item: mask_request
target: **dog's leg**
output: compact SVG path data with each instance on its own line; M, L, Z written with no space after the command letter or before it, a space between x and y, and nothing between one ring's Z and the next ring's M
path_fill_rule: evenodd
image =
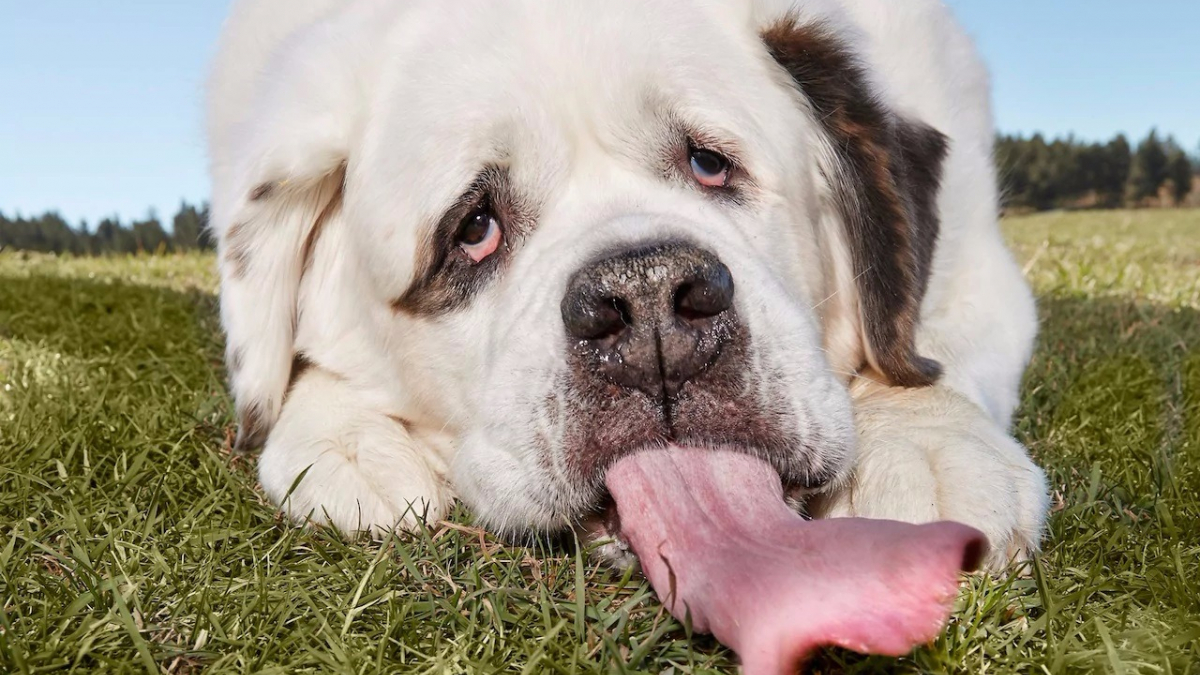
M433 523L442 516L454 497L445 480L447 444L432 436L417 436L405 422L373 408L349 383L316 367L303 375L288 394L279 422L272 431L259 460L259 478L267 494L293 521L336 525L342 532L369 531L377 537L395 528L411 528L423 519Z
M861 516L918 523L949 519L971 525L986 534L991 545L987 566L997 572L1012 560L1023 560L1038 548L1048 504L1047 485L1043 471L1030 460L1025 449L999 427L983 410L959 393L941 386L923 389L892 389L868 383L853 387L859 448L856 466L848 482L810 505L815 517Z

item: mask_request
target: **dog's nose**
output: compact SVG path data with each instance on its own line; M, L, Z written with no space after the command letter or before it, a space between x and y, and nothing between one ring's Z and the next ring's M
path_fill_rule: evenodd
M582 268L571 280L560 308L568 334L597 357L589 360L603 376L624 387L639 389L656 398L673 395L717 357L729 331L729 316L734 294L734 282L730 271L714 254L686 243L662 243L633 248L605 257Z

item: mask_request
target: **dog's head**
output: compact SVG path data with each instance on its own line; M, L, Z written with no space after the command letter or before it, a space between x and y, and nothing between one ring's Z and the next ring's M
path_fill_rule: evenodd
M791 490L819 490L846 474L854 446L847 380L864 370L897 386L923 386L938 378L938 366L915 353L914 330L937 234L935 197L946 139L889 107L855 52L856 35L834 12L705 3L621 0L603 3L362 3L307 31L250 107L242 145L228 183L215 185L215 225L222 237L224 273L255 280L222 298L244 445L263 440L285 399L298 321L350 322L362 335L330 369L387 383L411 423L448 429L456 438L452 485L484 521L500 530L554 529L582 519L602 505L604 471L624 453L663 443L733 446L769 460ZM335 236L343 296L310 308L296 298L315 244Z

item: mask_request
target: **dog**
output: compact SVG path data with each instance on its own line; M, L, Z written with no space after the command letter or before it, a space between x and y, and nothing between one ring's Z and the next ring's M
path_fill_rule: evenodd
M213 187L211 229L218 241L221 308L240 450L261 449L258 468L263 490L291 519L378 534L438 519L459 498L487 528L507 536L574 529L611 537L604 472L624 454L671 443L738 448L771 463L793 503L814 518L861 516L916 522L958 520L987 534L993 570L1026 557L1039 546L1048 506L1046 477L1008 432L1037 329L1034 299L1000 234L988 76L971 40L936 0L616 0L603 2L383 0L239 0L226 26L208 87L208 132ZM628 555L617 540L608 555Z

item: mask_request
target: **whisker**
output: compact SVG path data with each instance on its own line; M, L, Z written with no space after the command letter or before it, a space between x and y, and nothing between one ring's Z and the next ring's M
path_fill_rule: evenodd
M810 308L814 310L836 297L842 289L838 287L830 296L819 302ZM873 265L864 270L853 278L852 283L855 282L873 269Z

